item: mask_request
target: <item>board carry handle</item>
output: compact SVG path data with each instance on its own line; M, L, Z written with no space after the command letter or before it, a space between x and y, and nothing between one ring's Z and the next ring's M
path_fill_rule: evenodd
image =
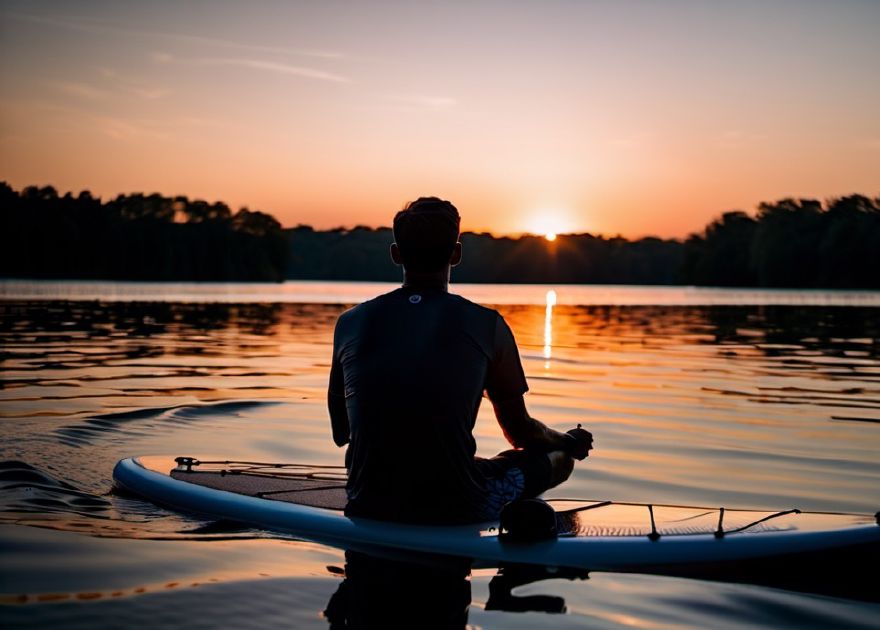
M192 472L192 467L200 464L199 460L193 457L182 456L174 458L178 466L178 470L189 472Z

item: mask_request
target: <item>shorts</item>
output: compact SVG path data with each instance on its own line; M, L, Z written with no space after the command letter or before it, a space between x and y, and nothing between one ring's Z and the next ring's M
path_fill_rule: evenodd
M521 450L507 450L490 459L475 457L476 468L484 478L485 497L480 520L496 520L506 503L519 499L536 497L550 488L552 476L552 469L549 457L543 451Z

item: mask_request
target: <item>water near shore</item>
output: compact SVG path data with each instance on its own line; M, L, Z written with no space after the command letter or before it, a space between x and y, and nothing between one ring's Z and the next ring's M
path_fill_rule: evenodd
M73 280L41 281L5 279L0 281L0 300L51 300L127 302L232 303L292 303L355 304L397 287L394 283L360 282L288 281L281 283L230 283L77 281ZM546 305L549 290L554 295L555 304L581 306L597 305L732 306L851 306L880 307L880 291L850 290L809 290L701 287L687 286L497 284L466 284L454 283L454 291L476 302L495 305Z
M111 493L111 470L117 459L134 454L209 454L274 461L341 464L342 453L332 445L324 404L333 322L344 308L388 287L356 283L288 283L281 285L178 285L3 281L0 285L0 441L0 555L0 620L13 625L111 626L136 625L258 627L329 627L322 614L341 582L342 551L249 529L222 527ZM532 390L527 400L534 415L562 430L580 421L596 435L596 452L554 496L753 507L876 512L880 498L880 292L698 290L687 288L570 287L477 285L460 287L461 294L497 306L514 328ZM474 627L784 627L876 626L880 605L754 586L635 575L591 574L588 580L560 574L516 590L516 596L545 595L564 599L567 614L505 612L487 604L493 570L479 569L471 576L469 622ZM476 431L480 454L490 455L506 446L488 407L481 410ZM392 594L387 601L388 620L402 622L410 609Z

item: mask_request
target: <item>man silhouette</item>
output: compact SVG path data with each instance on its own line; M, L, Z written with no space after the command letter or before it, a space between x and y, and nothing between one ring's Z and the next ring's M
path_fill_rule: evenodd
M451 269L463 258L459 235L460 217L455 205L435 197L420 197L394 216L391 259L405 270L403 287L358 305L342 314L336 324L328 397L333 437L338 446L347 445L347 515L411 522L453 523L496 519L507 501L534 497L566 480L573 470L573 453L581 460L592 446L592 437L584 431L581 440L552 429L528 415L523 396L529 390L512 333L499 313L447 292ZM489 398L505 436L514 448L489 459L475 457L476 445L472 432L483 393Z

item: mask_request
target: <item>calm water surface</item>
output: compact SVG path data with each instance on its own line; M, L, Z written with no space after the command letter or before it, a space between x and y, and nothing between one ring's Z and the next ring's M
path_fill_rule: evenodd
M342 551L253 530L232 529L172 513L136 499L111 493L111 470L117 459L136 454L195 454L323 464L341 464L343 453L332 445L324 402L333 324L345 306L387 287L352 283L305 283L268 287L217 285L188 292L175 285L135 285L6 282L0 289L1 388L0 393L0 548L2 552L0 620L16 625L192 625L330 627L322 614L341 582ZM531 387L527 402L534 416L563 431L580 421L596 435L596 450L565 485L548 495L747 507L876 512L880 505L880 293L764 292L721 291L696 297L685 288L645 296L645 289L482 286L461 291L498 308L514 329ZM499 611L490 598L489 583L496 571L481 568L471 576L469 622L473 627L781 627L878 626L878 604L754 586L621 574L556 575L515 590L518 597L565 603L566 614ZM480 454L488 456L506 447L488 406L480 411L476 432ZM394 594L387 601L389 619L400 622L411 612Z

